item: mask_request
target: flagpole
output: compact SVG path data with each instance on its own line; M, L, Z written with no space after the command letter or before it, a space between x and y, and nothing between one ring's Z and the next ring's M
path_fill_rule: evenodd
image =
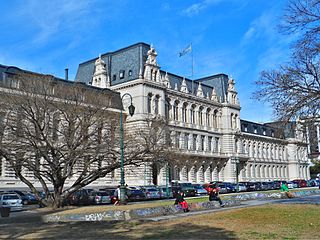
M193 52L192 41L190 45L191 47L191 61L192 59L191 68L192 72L191 74L192 88L192 94L194 94L194 85L193 81L194 73L194 63L193 56Z

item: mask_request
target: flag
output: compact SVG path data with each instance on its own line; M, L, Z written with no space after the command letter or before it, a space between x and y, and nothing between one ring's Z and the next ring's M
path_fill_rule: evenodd
M179 53L179 57L181 57L188 53L192 51L192 46L190 43L188 46Z

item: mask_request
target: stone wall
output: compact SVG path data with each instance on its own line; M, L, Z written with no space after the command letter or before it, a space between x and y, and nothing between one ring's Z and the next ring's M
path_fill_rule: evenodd
M52 214L44 216L43 219L44 222L62 222L85 221L120 221L127 220L140 219L177 214L183 212L180 206L174 205L170 205L166 206L162 206L149 208L136 209L128 210L110 210L106 211L89 213L77 214ZM231 206L235 206L240 205L242 201L254 200L273 199L281 199L288 198L284 192L277 192L263 193L255 192L253 193L246 193L234 195L224 196L222 200L225 204L226 207ZM216 209L220 208L219 203L215 201L211 202L207 201L208 202L203 202L193 203L189 204L190 211L203 211L212 209ZM316 194L320 194L320 189L315 189L313 190L305 190L292 192L295 197L300 197L312 195Z

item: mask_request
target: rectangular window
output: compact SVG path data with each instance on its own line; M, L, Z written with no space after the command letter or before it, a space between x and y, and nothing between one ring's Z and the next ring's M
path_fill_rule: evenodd
M188 149L188 142L189 138L188 134L185 134L184 139L184 145L185 145L184 147L187 151Z
M178 132L176 132L176 148L180 148L180 133Z
M122 79L124 78L125 74L125 70L120 70L119 73L119 78Z
M194 134L193 139L193 150L196 150L197 138Z
M201 150L204 151L205 149L205 137L203 136L201 136Z
M208 151L211 152L212 150L212 137L208 137Z
M215 139L215 152L219 152L219 139L217 136Z

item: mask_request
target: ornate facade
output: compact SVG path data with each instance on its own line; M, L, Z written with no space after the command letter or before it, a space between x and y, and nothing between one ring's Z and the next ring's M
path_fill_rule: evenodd
M294 123L281 128L279 123L272 123L260 124L240 119L241 107L237 93L235 80L225 74L218 74L195 80L191 80L162 70L157 60L157 51L153 47L143 43L136 44L113 52L100 55L99 57L80 64L77 72L76 81L98 88L114 90L122 95L129 93L133 98L133 103L136 108L135 113L132 117L128 116L126 124L126 132L138 125L143 125L148 118L157 116L166 120L172 147L178 150L184 158L182 164L152 165L148 164L135 168L125 168L126 183L130 185L164 184L171 179L197 183L203 183L217 180L222 181L235 182L237 178L241 181L252 181L285 180L301 178L309 179L309 161L307 157L307 145L304 134L299 125ZM0 187L18 185L18 180L14 178L14 174L4 161L0 161ZM119 183L119 171L118 170L93 184L97 186L104 185L114 185ZM12 70L8 71L8 67L0 65L1 74L0 78L4 84L7 76ZM126 110L129 103L124 97L123 104ZM2 118L0 113L0 124Z
M309 179L309 162L307 158L307 147L303 132L299 128L299 124L292 124L289 134L274 124L261 124L240 120L240 105L234 79L222 74L210 76L192 81L188 79L160 70L160 66L157 62L157 52L153 47L143 43L139 43L112 53L105 54L96 59L91 60L79 65L76 80L90 84L94 84L100 68L96 63L103 62L106 72L100 73L101 79L111 79L110 88L123 94L128 93L132 95L136 111L135 116L126 118L128 127L141 123L150 116L160 116L167 120L173 147L179 150L184 157L185 162L179 165L153 166L147 166L137 169L126 169L126 183L131 184L162 184L171 179L200 183L218 180L223 181L235 182L238 174L239 181L251 181L285 180L301 178Z

